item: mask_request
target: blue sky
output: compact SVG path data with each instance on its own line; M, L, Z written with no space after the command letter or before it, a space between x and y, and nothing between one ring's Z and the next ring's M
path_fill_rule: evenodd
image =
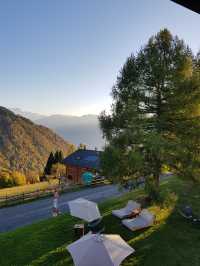
M173 33L184 39L196 53L200 48L199 30L200 16L195 13L175 4L169 0L56 0L7 0L0 3L0 105L8 107L16 107L26 110L46 114L73 114L78 115L92 113L98 113L104 109L109 109L111 101L110 92L119 71L126 59L132 52L136 52L150 37L162 28L166 27Z

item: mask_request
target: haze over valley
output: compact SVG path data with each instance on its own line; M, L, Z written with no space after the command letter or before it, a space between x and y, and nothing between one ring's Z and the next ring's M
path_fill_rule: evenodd
M80 116L64 115L54 114L56 115L45 115L24 111L18 108L12 108L12 111L19 115L27 118L31 120L35 123L40 125L45 126L55 131L59 135L66 140L78 146L81 143L86 144L87 148L92 149L96 148L100 149L104 146L105 142L102 136L102 133L99 126L98 116L92 114Z

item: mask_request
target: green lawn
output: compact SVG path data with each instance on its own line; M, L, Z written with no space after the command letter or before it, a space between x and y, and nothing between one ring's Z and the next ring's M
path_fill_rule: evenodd
M135 248L136 253L125 260L122 265L125 266L149 266L163 266L167 265L172 266L200 266L200 228L196 228L185 221L177 212L177 206L182 203L187 203L192 204L194 210L200 213L200 186L195 186L171 177L168 181L164 181L161 186L163 196L166 198L164 204L149 206L149 209L156 214L156 223L152 228L136 232L132 232L128 230L121 225L119 220L111 215L111 210L125 205L127 200L137 198L142 196L143 192L140 190L130 193L118 199L110 200L100 205L100 209L103 214L106 227L106 233L115 233L119 234L131 245ZM66 250L66 245L74 241L72 226L78 220L65 214L57 218L54 218L16 230L10 233L0 234L0 265L5 266L20 266L27 265L31 266L40 265L44 266L47 265L65 265L69 266L73 265L72 261L69 254Z

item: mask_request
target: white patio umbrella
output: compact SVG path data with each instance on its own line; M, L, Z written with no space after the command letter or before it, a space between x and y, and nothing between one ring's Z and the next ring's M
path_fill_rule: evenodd
M79 218L84 220L88 222L91 222L97 219L101 218L100 211L99 213L98 205L94 202L87 200L83 198L78 198L76 199L68 202L68 204L70 209L70 213L71 215Z
M119 266L124 259L131 254L136 251L131 247L118 235L106 235L90 234L84 236L80 239L69 245L67 249L70 253L73 259L75 266Z

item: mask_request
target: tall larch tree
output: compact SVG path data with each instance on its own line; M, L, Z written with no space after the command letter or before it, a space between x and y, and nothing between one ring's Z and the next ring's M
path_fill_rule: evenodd
M124 176L131 178L137 178L143 176L148 182L150 178L157 189L159 185L159 177L162 171L163 165L167 165L176 173L192 178L194 177L191 169L198 169L199 163L199 146L196 142L200 135L199 112L200 90L199 67L197 58L194 57L191 51L185 43L176 36L174 37L166 28L154 36L150 38L148 42L136 55L132 55L128 58L119 75L116 83L112 90L113 103L110 116L103 111L99 118L101 128L107 141L107 145L102 156L102 167L105 174L114 180L122 182Z

